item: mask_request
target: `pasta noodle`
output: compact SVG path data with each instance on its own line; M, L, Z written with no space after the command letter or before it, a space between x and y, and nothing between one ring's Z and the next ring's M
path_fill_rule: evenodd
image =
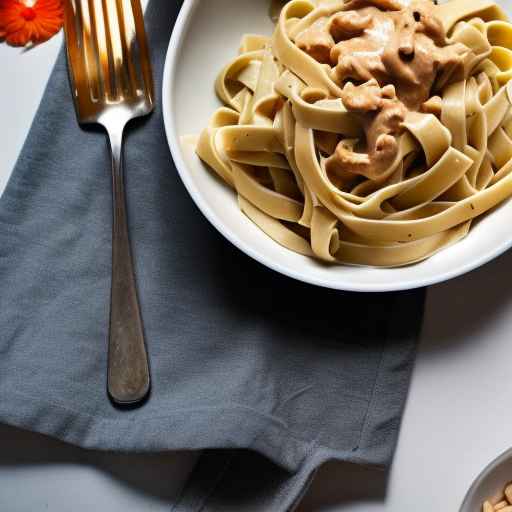
M512 195L512 29L502 9L490 0L452 0L440 5L428 0L294 0L272 4L277 28L272 36L245 35L238 54L221 72L214 86L224 106L218 109L197 141L197 154L237 193L240 210L276 242L295 252L329 263L391 267L417 263L468 235L472 221Z

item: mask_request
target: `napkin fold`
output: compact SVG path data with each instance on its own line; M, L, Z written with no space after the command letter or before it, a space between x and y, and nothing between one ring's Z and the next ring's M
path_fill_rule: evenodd
M152 390L148 401L139 408L119 409L108 401L106 393L106 368L111 260L111 186L109 153L105 134L100 130L78 128L70 94L65 59L61 53L24 148L0 202L0 422L44 433L86 448L123 451L205 450L173 510L178 511L289 511L296 506L316 470L325 461L335 459L387 467L395 447L423 312L424 290L387 294L343 293L302 284L268 270L231 246L199 213L181 183L168 150L162 120L160 96L154 115L131 124L125 138L125 170L131 240L152 373ZM146 16L158 96L167 46L180 3L152 0Z

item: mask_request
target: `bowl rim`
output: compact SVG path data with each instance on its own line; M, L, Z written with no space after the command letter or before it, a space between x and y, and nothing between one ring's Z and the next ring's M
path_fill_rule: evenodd
M275 262L243 241L227 228L197 190L192 180L181 149L172 107L174 103L176 68L179 55L183 45L186 31L200 0L184 0L172 32L165 60L162 84L162 106L164 126L168 143L176 168L185 187L198 208L208 220L226 239L243 252L265 266L284 275L303 282L321 287L343 291L366 292L389 292L411 290L441 283L463 275L484 265L502 254L512 247L512 237L491 249L482 253L471 261L454 269L436 273L428 277L395 281L387 283L368 283L364 282L354 283L337 280L329 280L307 275Z
M468 507L473 496L476 491L480 486L482 482L488 475L491 471L500 465L504 462L512 458L512 448L508 448L485 466L483 470L480 472L471 485L466 494L460 507L459 511L462 512Z

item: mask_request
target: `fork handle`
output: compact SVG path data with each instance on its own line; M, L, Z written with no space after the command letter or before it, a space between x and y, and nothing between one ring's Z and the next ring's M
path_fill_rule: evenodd
M142 319L138 299L129 238L122 161L122 149L123 127L119 129L107 127L110 141L112 158L113 197L112 273L108 360L108 392L113 401L120 404L129 404L138 402L146 396L150 387L150 380L148 358L144 339Z

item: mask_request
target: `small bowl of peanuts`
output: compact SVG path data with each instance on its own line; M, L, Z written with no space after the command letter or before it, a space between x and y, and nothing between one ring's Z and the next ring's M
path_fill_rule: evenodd
M461 507L460 512L512 512L512 450L511 448L497 458L486 467L475 480L468 492Z

